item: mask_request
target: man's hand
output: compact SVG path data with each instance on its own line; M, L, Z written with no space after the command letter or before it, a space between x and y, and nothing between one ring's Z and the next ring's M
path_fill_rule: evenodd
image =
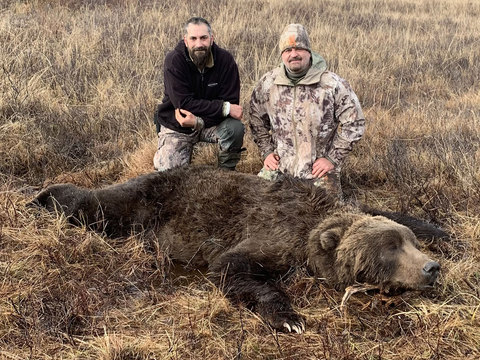
M241 119L243 115L243 111L242 106L234 104L230 104L230 110L229 115L233 118L238 120L242 120Z
M314 178L320 178L322 177L330 171L334 169L335 166L328 159L324 158L318 158L314 163L312 169L312 174Z
M265 158L264 163L264 167L269 170L278 170L279 166L280 157L276 154L275 153L271 153Z
M182 109L176 109L175 112L175 117L176 119L182 127L188 127L192 128L195 126L196 122L196 116L194 115L190 112L186 110Z

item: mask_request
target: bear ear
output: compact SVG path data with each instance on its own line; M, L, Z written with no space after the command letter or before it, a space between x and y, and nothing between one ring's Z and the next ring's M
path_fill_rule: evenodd
M324 232L320 235L320 244L323 249L327 251L331 250L336 248L344 231L341 230L343 229L337 228L333 228L335 229L331 229Z
M313 230L310 236L310 240L312 243L316 243L315 247L321 248L325 251L329 251L336 248L341 240L344 234L358 218L358 214L343 214L335 214L327 218Z

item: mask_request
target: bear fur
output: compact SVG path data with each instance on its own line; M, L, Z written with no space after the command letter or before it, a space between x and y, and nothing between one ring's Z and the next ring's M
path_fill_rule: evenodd
M357 209L349 210L339 205L320 188L314 186L308 181L286 177L272 183L256 176L204 167L187 167L143 175L123 183L100 189L90 190L70 184L53 185L40 193L31 203L45 207L51 212L62 211L73 223L82 224L111 236L125 236L135 232L154 232L161 246L172 260L182 263L188 268L208 268L211 279L231 300L245 304L257 312L275 329L300 333L305 329L304 319L294 311L287 296L276 280L294 269L305 268L315 276L325 278L332 286L343 288L356 283L367 283L390 289L422 289L434 285L440 266L418 250L417 238L408 225L413 223L413 230L425 237L447 237L443 231L430 224L408 216L394 215L396 222L386 218L390 214L382 211L383 216L373 216Z

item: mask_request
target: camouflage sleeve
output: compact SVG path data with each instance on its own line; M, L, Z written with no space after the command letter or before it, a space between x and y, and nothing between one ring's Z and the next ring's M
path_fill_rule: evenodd
M339 130L334 137L330 148L327 153L327 157L334 161L337 164L341 164L345 158L352 149L354 144L360 140L364 133L365 127L365 119L358 98L348 83L343 79L339 78L335 92L335 116L339 123Z
M257 144L262 155L263 159L275 150L272 139L271 132L270 133L271 127L270 119L267 113L266 105L268 101L268 94L261 79L255 88L252 94L250 102L250 117L249 126L251 130L254 142Z

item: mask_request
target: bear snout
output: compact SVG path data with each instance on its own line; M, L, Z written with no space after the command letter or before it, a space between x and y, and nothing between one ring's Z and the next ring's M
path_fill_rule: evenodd
M396 270L393 274L391 281L392 287L415 290L430 288L435 284L440 270L440 265L416 248L413 241L412 241L405 237L402 247L397 252L397 257Z
M435 282L438 276L440 270L440 266L437 262L429 260L425 265L422 270L422 274L424 275L426 279L426 283L429 285L433 285Z

